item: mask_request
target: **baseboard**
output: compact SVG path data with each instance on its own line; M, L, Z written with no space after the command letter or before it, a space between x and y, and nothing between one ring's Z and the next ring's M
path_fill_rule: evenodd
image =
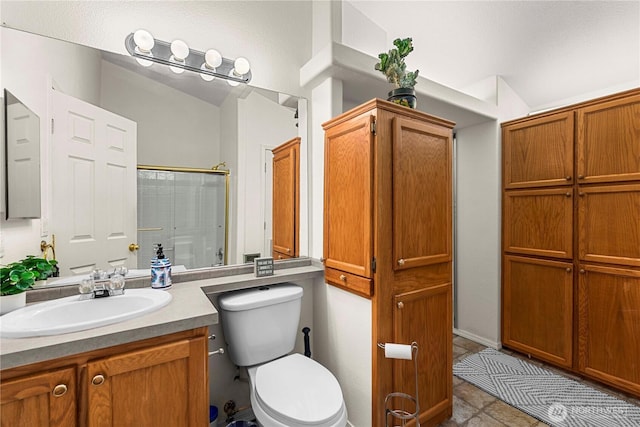
M502 347L500 342L495 342L479 336L469 332L455 328L453 330L454 334L470 340L483 345L493 348L497 350L501 349Z

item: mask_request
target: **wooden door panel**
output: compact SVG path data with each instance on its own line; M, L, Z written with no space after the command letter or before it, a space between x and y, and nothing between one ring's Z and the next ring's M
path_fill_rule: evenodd
M199 337L106 358L87 364L88 390L89 427L151 427L159 425L184 426L206 425L208 400L206 393L208 380L206 365L206 337Z
M68 368L5 381L0 384L0 401L1 409L0 426L5 427L73 427L77 425L77 418L76 372L75 368Z
M579 315L578 320L578 364L581 372L640 395L640 270L631 270L589 265L581 265L578 286Z
M299 252L299 173L299 150L300 138L294 138L273 150L273 201L272 205L273 211L272 219L273 225L272 235L273 243L273 251L293 257L297 257Z
M452 138L450 129L430 124L394 117L393 122L393 249L394 269L404 269L451 261L451 198Z
M579 183L589 183L640 180L640 94L582 108L577 111L577 171Z
M505 126L502 133L504 170L503 171L504 188L508 189L517 188L568 185L573 184L573 151L574 119L573 112L569 111L539 118L520 123Z
M428 288L395 295L393 318L395 343L410 344L415 341L418 345L418 370L420 421L425 422L446 408L452 401L452 292L450 282ZM403 392L415 397L414 361L406 360L394 360L393 369L393 392Z
M629 185L585 187L579 189L578 205L579 247L579 258L584 261L609 263L633 266L640 266L640 223L639 219L640 205L640 184L629 184Z
M504 250L513 253L571 259L573 255L573 190L569 188L561 188L557 189L527 190L508 191L504 193L504 213L503 228Z
M366 115L359 118L345 122L327 130L325 136L325 166L324 245L325 266L366 277L371 277L372 237L373 135L371 131L373 116Z
M557 365L570 368L572 364L573 308L573 267L571 263L512 256L504 256L502 340L505 345L532 355Z

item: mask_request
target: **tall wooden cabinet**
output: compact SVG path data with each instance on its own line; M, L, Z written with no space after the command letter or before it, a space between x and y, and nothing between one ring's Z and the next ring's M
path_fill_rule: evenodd
M452 122L381 100L372 100L325 123L324 261L326 282L371 300L373 313L372 347L373 425L384 426L384 397L391 392L401 391L411 395L415 394L414 366L412 361L387 359L377 343L393 342L409 344L415 341L418 345L418 373L420 420L422 426L436 425L452 414L452 249Z
M299 176L300 160L300 138L296 137L273 149L273 174L272 227L273 259L285 259L299 256L300 188Z
M640 254L640 90L633 90L534 116L507 122L502 125L503 160L503 242L502 341L504 345L604 382L640 396Z

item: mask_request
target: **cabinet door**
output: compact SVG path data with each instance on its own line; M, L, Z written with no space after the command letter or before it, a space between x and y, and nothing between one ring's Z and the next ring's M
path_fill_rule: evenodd
M118 355L91 362L87 365L88 397L88 427L154 427L158 426L193 427L208 425L208 382L206 337L203 336Z
M60 370L4 381L0 385L0 401L1 409L0 426L5 427L72 427L77 425L76 368L67 368Z
M504 126L502 134L504 169L503 173L504 185L505 189L516 188L564 185L573 184L573 151L574 119L573 112L563 112L539 118Z
M579 238L579 258L584 261L609 263L632 266L640 266L640 184L630 184L628 185L588 187L579 188L578 206Z
M507 346L563 367L572 367L573 295L573 267L571 263L544 260L532 258L505 256L504 262L502 311L503 309L502 342Z
M272 234L273 244L273 251L296 258L299 254L299 165L299 150L300 138L294 138L273 150L273 200L272 204L273 210L272 220L273 224Z
M629 97L582 108L577 111L577 171L579 183L589 183L636 180L640 180L640 94Z
M452 154L452 144L451 129L396 117L393 120L393 212L393 256L395 269L410 268L451 261L451 253L452 189L451 184Z
M504 250L513 253L571 259L573 255L573 190L567 187L555 189L529 190L505 191L504 196L504 209L503 228Z
M580 371L596 378L640 395L640 270L619 269L599 266L580 265L578 295L579 307L578 362Z
M373 145L374 137L371 131L373 116L367 115L347 121L327 130L325 135L324 212L324 257L326 266L365 277L371 277L372 244L372 192L373 170Z
M431 419L452 406L452 292L450 283L396 295L394 299L395 307L393 317L395 343L410 344L415 341L418 345L418 387L421 424ZM393 375L394 391L403 392L415 397L416 392L414 370L414 362L407 360L394 360Z

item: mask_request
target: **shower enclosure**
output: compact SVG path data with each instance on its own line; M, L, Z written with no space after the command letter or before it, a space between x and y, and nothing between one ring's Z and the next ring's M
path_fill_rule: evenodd
M184 168L172 168L149 166L138 166L137 177L137 210L138 230L137 235L139 247L138 258L138 268L149 268L150 260L155 256L154 245L159 243L163 246L165 254L175 266L183 266L188 269L217 266L227 264L228 192L228 171Z

